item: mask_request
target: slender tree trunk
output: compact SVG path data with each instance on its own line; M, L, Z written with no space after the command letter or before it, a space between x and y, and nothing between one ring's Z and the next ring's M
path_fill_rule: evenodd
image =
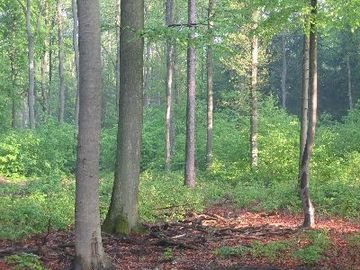
M187 53L187 102L186 125L186 146L185 169L185 185L189 187L195 187L196 183L195 153L195 122L196 82L196 53L194 44L192 44L193 40L195 37L193 30L196 22L196 5L195 0L188 0L188 24L190 29Z
M79 125L78 121L79 117L79 55L78 34L78 18L77 5L76 0L72 0L72 4L73 24L73 42L74 56L75 72L76 88L75 109L75 115L74 119L75 125L76 130L78 130L78 125Z
M110 233L121 234L128 234L138 228L138 194L140 170L140 150L143 112L143 56L144 40L136 34L144 29L144 0L122 0L121 5L121 23L120 46L121 50L120 61L120 89L119 117L118 130L117 155L114 184L112 194L110 207L103 226L104 230Z
M252 39L252 59L251 82L250 99L251 104L250 121L250 135L251 157L251 168L256 169L258 162L258 157L257 134L257 95L258 73L258 38L255 34ZM258 11L255 11L253 15L254 22L255 22L254 26L255 30L257 28L257 24L259 13Z
M149 92L150 88L151 67L151 66L146 65L143 69L144 69L144 106L147 107L151 105L151 97ZM150 59L151 55L151 46L150 42L147 42L146 45L146 50L145 57L147 61Z
M53 49L54 43L53 30L55 26L55 19L53 16L51 20L51 25L49 43L50 43L49 48L49 52L48 50L49 56L49 81L48 100L48 115L51 116L52 110L51 103L51 99L53 83Z
M310 120L304 153L302 157L300 175L300 184L301 192L302 204L304 215L304 220L303 227L310 228L315 225L314 208L310 198L309 188L310 172L310 162L314 143L316 126L317 122L317 98L318 94L317 75L317 33L316 26L317 4L317 0L311 0L311 5L312 9L311 13L312 17L310 21L309 53L309 72L310 80L309 85L311 97Z
M284 32L282 35L282 72L281 81L282 99L282 106L285 110L286 109L287 99L286 80L287 82L287 64L286 45L286 36Z
M174 92L174 49L173 40L169 37L166 42L166 57L167 61L166 84L166 104L165 127L166 132L165 139L165 167L166 171L170 171L171 167L171 163L173 146L172 147L173 139L173 114ZM166 0L166 16L165 20L166 26L173 24L173 0Z
M348 55L346 59L347 65L348 84L348 91L349 109L351 110L353 109L353 105L352 88L352 73L350 59L350 55Z
M116 42L117 46L116 55L116 107L119 108L120 87L120 19L121 9L120 11L121 4L121 0L116 0L116 16L115 20L116 32Z
M213 97L213 75L214 71L213 54L213 46L212 48L213 40L212 32L213 30L213 15L214 17L213 11L215 3L215 0L209 0L208 5L208 31L210 35L210 43L207 48L207 88L207 166L208 170L212 165L213 153L213 110L214 106Z
M79 16L79 48L81 53L79 61L80 95L80 105L78 143L76 183L76 196L75 237L75 248L76 254L74 262L73 269L78 270L110 269L110 264L103 249L100 224L99 197L98 191L99 179L99 148L101 101L101 63L99 7L98 1L78 0Z
M302 110L301 119L300 144L300 161L299 166L300 170L299 170L301 173L301 164L302 158L304 154L307 136L308 130L308 125L309 103L309 43L310 43L308 34L304 35L303 58L303 63L302 98L302 107L301 112Z
M61 0L57 0L57 12L58 34L58 47L59 69L59 105L58 120L60 123L64 122L65 102L65 94L64 73L64 61L63 40L63 18L62 11L63 13Z
M30 129L34 129L36 125L35 112L35 74L34 51L34 39L31 28L31 0L27 0L26 3L26 27L28 47L28 76L29 80L28 97L28 106L27 106L29 110L29 119Z

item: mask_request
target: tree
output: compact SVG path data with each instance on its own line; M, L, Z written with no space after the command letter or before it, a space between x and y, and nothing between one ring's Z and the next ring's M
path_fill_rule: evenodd
M196 76L196 54L195 47L193 43L195 36L193 29L195 28L196 18L196 5L195 0L188 0L188 24L190 31L188 37L187 60L187 98L186 121L186 146L185 169L185 185L189 187L195 187L196 182L195 153L195 112L196 82L195 84Z
M284 32L282 35L282 70L281 83L282 101L282 106L285 110L286 109L287 93L287 88L286 90L287 84L286 85L287 79L287 64L286 45L286 36Z
M252 51L251 83L250 98L251 105L250 120L250 136L251 158L251 168L254 169L258 166L258 157L257 134L257 101L258 67L258 38L255 33L252 38L252 47L251 45ZM253 15L254 25L254 31L257 27L257 24L259 15L259 11L254 11Z
M122 0L121 5L121 24L122 26L120 36L120 88L119 115L116 166L115 167L115 177L110 206L102 228L109 233L122 234L127 234L138 228L138 195L140 167L140 148L143 112L143 57L144 41L140 34L144 27L144 0Z
M92 269L110 269L110 265L103 249L100 224L99 199L98 191L99 179L99 148L101 101L101 61L99 7L98 1L78 0L79 28L79 43L80 57L79 61L80 95L79 125L78 140L76 181L75 250L76 252L73 269L89 270Z
M171 163L173 144L174 139L173 136L173 114L174 92L174 80L175 60L174 47L172 38L168 38L166 42L166 104L165 127L165 167L166 171L170 171L171 167ZM174 0L166 0L166 14L165 23L167 27L173 24L173 18Z
M214 10L215 0L209 0L208 7L208 30L210 37L210 41L207 47L207 167L210 168L212 163L213 151L213 111L214 107L213 96L213 78L214 74L213 51L213 46L214 39L212 31L213 31L213 22Z
M60 123L64 122L65 102L65 92L64 71L64 61L63 40L63 13L61 0L57 0L56 4L57 6L57 15L58 37L58 57L59 63L58 61L59 67L58 65L59 71L59 103L58 120Z
M73 24L73 39L74 59L75 71L76 89L75 110L75 115L74 119L76 130L78 129L79 108L79 55L78 34L78 18L77 5L76 0L72 0L72 4Z
M300 176L300 183L302 204L304 215L304 220L303 227L313 227L315 224L314 212L315 212L313 205L310 198L309 189L309 185L310 161L314 143L317 120L317 97L318 93L317 76L317 28L316 24L317 6L317 0L310 0L311 8L310 29L309 38L309 86L311 98L310 109L310 119L308 124L307 133L304 150L301 157Z
M353 103L352 86L352 72L350 59L350 55L347 55L346 58L347 69L348 81L348 95L349 109L352 110L353 108Z
M31 27L31 0L26 0L26 8L20 0L18 0L22 7L24 11L26 19L26 32L27 36L28 58L28 92L27 94L28 104L27 104L29 120L30 128L34 129L36 124L35 115L35 72L34 49L34 36Z

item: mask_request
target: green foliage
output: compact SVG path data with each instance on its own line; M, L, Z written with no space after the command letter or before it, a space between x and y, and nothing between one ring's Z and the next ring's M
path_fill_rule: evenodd
M234 256L240 256L240 257L248 255L252 256L254 258L263 258L263 257L267 258L270 262L274 262L275 258L283 257L284 251L288 250L294 243L287 241L275 241L267 243L263 243L259 241L253 241L249 246L227 247L222 247L218 249L215 253L220 256L228 258Z
M74 172L75 148L75 134L71 126L65 124L59 127L56 123L50 122L49 124L35 131L26 130L22 131L11 131L6 133L0 134L0 174L10 177L35 176L39 176Z
M313 264L317 262L322 259L325 251L326 251L330 244L329 236L327 231L308 231L305 236L310 242L311 243L302 248L294 252L292 255L293 258L301 260L303 263L308 264Z
M10 265L12 265L14 270L30 269L33 270L45 270L47 269L43 267L41 262L38 256L33 254L23 253L19 254L5 257L5 262Z

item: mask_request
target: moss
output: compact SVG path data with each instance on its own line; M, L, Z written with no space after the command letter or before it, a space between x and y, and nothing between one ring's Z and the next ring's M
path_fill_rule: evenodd
M123 235L127 235L131 232L131 228L126 218L121 215L120 215L116 217L114 227L114 231L112 231L116 234Z

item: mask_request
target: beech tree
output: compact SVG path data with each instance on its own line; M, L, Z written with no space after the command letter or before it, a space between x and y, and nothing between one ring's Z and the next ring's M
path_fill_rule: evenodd
M140 148L142 124L143 112L143 66L144 62L143 57L144 41L140 34L144 27L144 0L121 0L121 20L120 41L120 85L119 116L115 176L110 206L102 228L109 233L122 234L127 234L138 228L138 195L140 171Z
M165 127L165 163L165 167L166 171L170 171L171 167L171 162L173 146L174 139L173 136L173 115L174 93L174 85L175 55L175 50L172 38L168 38L166 42L166 104ZM173 20L174 16L173 14L174 6L174 0L166 0L166 14L165 23L167 27L173 24Z
M76 176L75 237L75 257L73 269L79 270L110 269L110 264L103 249L100 222L99 199L98 189L99 181L99 150L101 99L101 60L99 6L98 0L78 0L79 28L79 47L80 53L79 64L80 92L79 125Z
M196 55L195 46L192 42L195 37L193 30L195 28L196 18L196 4L195 0L188 0L188 24L190 31L188 37L187 60L187 98L186 121L186 130L185 171L185 185L189 187L195 187L196 181L195 154L195 105L196 99L195 101L196 93L195 95L196 85Z
M63 40L63 13L61 0L57 0L56 4L57 6L57 16L58 38L58 61L59 83L59 101L58 120L60 123L64 122L65 104L65 92L64 71L64 61Z
M304 220L303 227L312 227L315 225L314 208L310 198L309 188L310 172L310 162L314 143L317 120L317 98L318 94L317 73L317 31L316 18L318 5L317 0L310 0L311 8L310 26L309 41L309 89L311 99L310 106L310 118L307 124L307 132L304 149L301 156L300 175L300 183L302 204L304 215ZM305 101L306 97L305 86L303 96ZM303 121L307 120L304 116L302 120ZM303 78L307 78L305 74ZM303 115L307 113L303 111ZM304 66L304 72L305 70L305 64ZM305 109L304 105L303 110Z
M210 36L210 41L207 47L207 61L206 59L207 67L207 154L206 152L207 158L207 167L210 168L212 163L213 151L213 111L214 107L213 94L213 78L214 74L213 51L213 44L214 40L213 33L213 22L214 10L215 0L209 0L208 5L208 32Z
M251 104L250 119L250 134L251 168L254 169L258 166L258 150L257 135L258 137L257 130L257 98L258 76L258 38L255 33L252 38L252 53L251 76L251 81L250 100ZM255 10L253 14L254 26L254 30L256 30L259 17L259 12Z

